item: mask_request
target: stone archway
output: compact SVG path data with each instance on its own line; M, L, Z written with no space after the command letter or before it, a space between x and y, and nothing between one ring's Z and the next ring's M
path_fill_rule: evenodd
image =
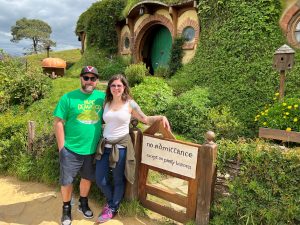
M133 52L134 60L135 62L139 62L144 61L147 65L147 62L145 62L145 51L143 54L143 50L147 51L147 43L149 43L149 37L151 40L151 35L155 29L159 29L159 27L163 27L167 28L171 35L173 41L175 35L173 25L170 20L165 17L166 16L159 15L155 14L157 15L151 15L142 22L138 27L134 33L134 41Z

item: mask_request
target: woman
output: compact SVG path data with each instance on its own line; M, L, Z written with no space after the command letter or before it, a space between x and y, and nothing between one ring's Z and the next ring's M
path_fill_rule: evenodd
M125 178L131 183L134 183L135 160L134 155L134 151L129 133L129 125L132 116L144 123L150 125L156 121L161 119L166 129L170 130L170 126L166 117L162 116L146 116L141 110L137 103L131 98L128 83L124 76L120 74L114 76L109 80L106 92L106 98L104 108L103 118L105 125L103 132L103 138L99 144L96 157L96 182L106 198L107 202L97 220L98 223L102 223L112 219L117 212L125 190ZM109 176L110 166L112 168L113 182L113 186L109 182Z

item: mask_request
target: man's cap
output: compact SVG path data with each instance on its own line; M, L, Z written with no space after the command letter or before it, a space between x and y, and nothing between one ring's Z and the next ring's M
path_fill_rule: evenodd
M98 70L94 67L92 66L86 66L82 68L80 75L81 76L88 73L94 74L95 76L99 78Z

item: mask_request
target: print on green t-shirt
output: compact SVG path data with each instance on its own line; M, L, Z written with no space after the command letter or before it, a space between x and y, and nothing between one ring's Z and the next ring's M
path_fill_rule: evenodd
M82 113L80 113L77 117L77 121L78 119L81 123L88 124L93 124L97 123L100 119L98 115L98 114L102 108L102 106L101 105L97 105L95 104L95 100L85 100L83 104L78 105L78 110L81 111L82 109Z
M99 140L102 135L102 122L103 106L105 95L102 91L95 90L90 94L83 93L79 88L62 96L54 112L54 116L62 119L66 122L64 123L65 141L65 147L78 154L85 155L91 154L95 153L96 147Z

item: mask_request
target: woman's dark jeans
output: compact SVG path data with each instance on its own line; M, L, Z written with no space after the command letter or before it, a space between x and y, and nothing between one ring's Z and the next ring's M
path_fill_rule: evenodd
M102 156L100 160L96 160L96 182L98 186L101 190L106 198L107 202L109 206L113 211L117 211L120 203L123 197L125 189L125 178L124 171L125 173L126 152L126 148L119 148L119 160L116 164L116 168L109 168L109 156L112 148L105 148ZM111 169L113 177L113 184L111 184L109 178L109 173Z

